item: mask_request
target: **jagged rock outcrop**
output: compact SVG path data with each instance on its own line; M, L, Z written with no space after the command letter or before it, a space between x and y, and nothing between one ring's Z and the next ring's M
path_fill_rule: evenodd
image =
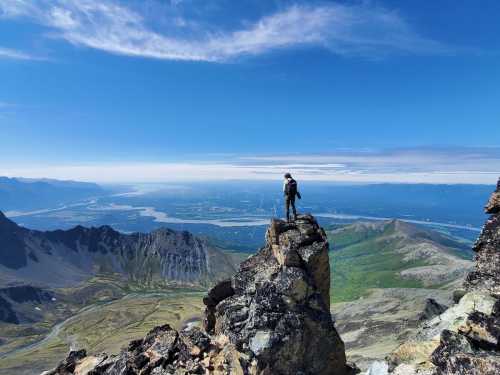
M311 215L300 215L294 224L274 219L267 232L265 246L259 252L242 263L238 272L230 279L219 283L209 291L204 300L206 306L204 331L197 328L177 332L167 325L155 328L143 339L131 342L126 350L113 357L102 355L87 356L85 352L74 352L54 370L47 372L48 375L86 374L93 375L176 374L307 375L346 375L355 371L346 362L343 343L336 331L329 310L330 275L327 237Z
M282 374L293 373L316 374L346 374L344 345L336 331L329 311L330 301L330 271L328 253L328 244L325 232L319 227L313 217L301 215L293 225L277 220L273 221L266 234L266 245L259 253L242 263L239 271L231 280L231 286L223 283L216 287L218 299L211 297L206 300L207 309L205 327L207 331L214 334L216 340L229 342L241 354L248 357L242 370L250 372L253 367L256 373Z
M484 291L500 297L500 180L499 180L495 191L490 198L485 208L486 213L491 214L490 218L486 222L478 239L473 248L476 253L475 260L475 270L468 274L465 285L467 290L472 291Z
M492 195L486 207L486 212L491 214L473 248L477 253L475 257L475 269L468 274L464 285L467 292L457 303L438 316L426 322L415 339L402 345L387 358L395 374L463 375L493 375L500 374L500 179L496 190Z

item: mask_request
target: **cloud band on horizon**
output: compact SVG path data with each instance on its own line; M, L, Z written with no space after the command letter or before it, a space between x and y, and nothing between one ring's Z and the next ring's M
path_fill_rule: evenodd
M423 148L421 149L405 149L361 151L339 151L335 153L310 155L297 154L289 155L233 156L207 162L194 161L190 162L150 163L110 163L79 165L57 165L33 167L20 166L16 167L0 166L0 175L16 177L69 179L107 183L179 182L187 181L260 180L274 180L281 179L284 172L289 171L301 180L352 183L433 183L454 184L459 183L482 184L495 184L500 174L500 148L459 148L453 149Z

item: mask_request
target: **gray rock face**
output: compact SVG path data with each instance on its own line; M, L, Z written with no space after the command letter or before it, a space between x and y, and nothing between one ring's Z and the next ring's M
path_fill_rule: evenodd
M273 221L267 233L267 244L258 253L241 264L240 269L231 279L221 282L209 291L204 300L206 306L205 333L197 328L177 332L167 325L153 329L144 339L131 342L127 349L115 357L102 356L89 356L81 352L74 352L55 369L45 374L50 375L86 374L93 375L185 374L292 375L345 375L354 373L355 369L346 364L344 346L335 329L329 310L329 271L328 244L325 234L312 216L303 215L292 225L277 220Z

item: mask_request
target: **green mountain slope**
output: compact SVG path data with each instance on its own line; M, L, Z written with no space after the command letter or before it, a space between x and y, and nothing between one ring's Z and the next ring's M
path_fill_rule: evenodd
M394 220L383 222L360 222L329 232L329 238L332 251L331 256L332 284L331 293L333 302L350 301L366 295L371 288L434 288L441 287L462 277L471 265L472 253L466 244L436 231L399 221Z

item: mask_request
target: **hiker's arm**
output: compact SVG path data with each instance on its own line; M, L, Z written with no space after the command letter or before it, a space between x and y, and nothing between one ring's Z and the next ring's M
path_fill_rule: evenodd
M301 195L299 191L297 191L297 196L300 200L301 199Z

